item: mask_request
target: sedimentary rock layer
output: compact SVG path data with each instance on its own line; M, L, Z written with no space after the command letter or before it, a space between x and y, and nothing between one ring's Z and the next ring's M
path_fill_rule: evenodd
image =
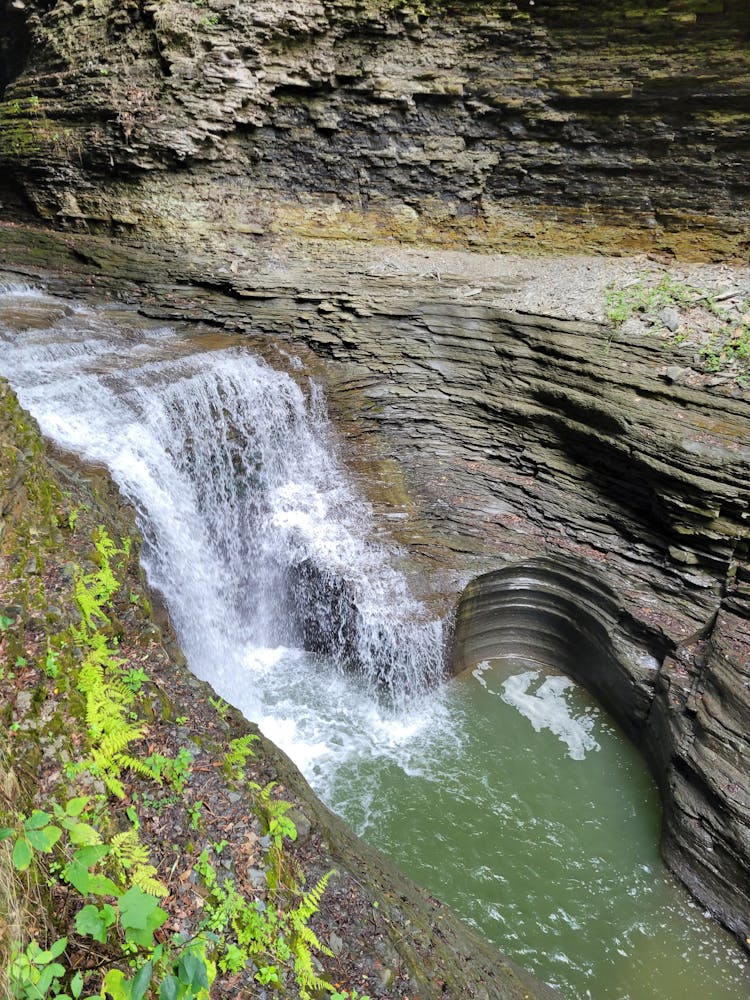
M658 247L696 256L728 257L748 249L747 135L750 110L750 50L745 0L600 0L346 0L236 3L230 0L0 0L0 172L5 209L26 207L59 224L135 228L161 226L362 236L397 236L490 245Z
M394 498L407 518L395 522L429 601L445 612L469 578L544 557L573 576L566 600L585 637L592 608L603 663L583 676L651 760L665 803L664 854L695 894L744 941L749 937L750 720L750 573L747 518L750 505L750 416L742 389L696 376L693 384L672 382L675 347L657 338L619 336L595 323L505 311L493 302L493 291L454 282L371 274L348 280L322 260L304 276L292 266L280 277L202 279L236 297L236 304L203 298L199 314L232 329L307 345L325 362L321 372L351 454L370 480L371 494L387 513ZM190 316L190 304L147 309L157 316ZM388 480L394 458L402 478L396 497L377 480Z

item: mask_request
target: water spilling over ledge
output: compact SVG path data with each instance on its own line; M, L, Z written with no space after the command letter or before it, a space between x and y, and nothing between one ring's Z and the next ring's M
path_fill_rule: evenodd
M653 813L637 808L643 779L627 797L609 775L606 782L626 804L613 829L630 813L640 834L620 869L614 852L577 858L576 879L585 890L579 910L549 893L554 866L566 868L556 842L578 843L579 806L564 822L529 805L525 787L534 772L542 777L542 799L553 809L563 773L580 790L580 766L605 747L606 720L582 693L554 682L558 694L551 700L525 664L497 685L492 666L473 678L475 691L453 685L419 697L440 675L440 629L409 596L403 580L390 565L387 551L367 541L372 528L367 507L347 483L319 397L234 347L207 351L168 328L139 328L121 316L63 304L27 289L10 297L17 315L31 302L24 337L4 332L2 366L50 438L92 461L105 463L140 511L150 577L164 594L192 667L290 751L322 793L360 829L386 845L439 894L452 896L456 906L497 941L508 943L571 996L582 996L590 980L598 997L654 975L652 954L644 965L637 955L645 937L672 955L660 974L681 997L690 995L677 972L688 940L699 957L689 975L704 999L718 960L725 976L716 998L738 996L744 969L727 943L679 897L649 898L668 881L653 876L656 859ZM517 710L524 698L544 701L554 721L542 731L544 765L502 787L496 779L511 774L510 750L527 745L527 718ZM607 982L613 960L596 929L603 911L618 910L612 892L633 900L631 915L617 936L618 974ZM551 635L545 664L564 651L571 663L577 638L573 620L555 631L555 610L528 631ZM523 855L516 886L504 888L512 840L542 850L554 863L544 870L539 855ZM585 813L601 840L612 840L601 798L591 795ZM594 736L574 752L559 736L563 725ZM488 696L498 691L502 715L495 726L487 710ZM600 959L577 952L582 937L589 941ZM514 906L526 897L535 908L523 916ZM496 742L503 730L518 735L510 746ZM558 928L572 932L565 945L559 943ZM534 923L542 927L542 938L531 943ZM478 645L471 655L498 653ZM344 672L339 656L356 669Z
M65 312L51 331L42 329L7 348L3 368L45 433L63 447L110 468L117 483L138 510L145 541L144 557L151 582L163 593L193 669L206 678L229 668L241 651L287 648L325 654L397 703L433 687L443 675L441 628L409 594L403 577L391 567L388 550L368 539L373 531L368 504L351 490L337 456L320 394L313 382L304 391L289 375L238 349L204 351L179 340L170 328L147 329L138 340L132 330L79 308ZM43 306L55 305L30 288L14 287L5 294Z

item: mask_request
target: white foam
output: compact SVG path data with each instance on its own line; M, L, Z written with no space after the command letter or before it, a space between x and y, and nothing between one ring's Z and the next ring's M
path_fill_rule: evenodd
M547 677L534 693L531 689L542 675L539 671L525 671L504 680L501 698L508 704L515 708L530 721L535 731L548 730L558 737L568 748L568 755L575 760L583 760L587 752L599 750L600 746L593 735L595 716L587 712L575 716L564 694L575 687L574 682L565 676Z
M487 682L484 677L485 673L491 670L491 664L488 660L478 662L472 672L472 676L486 689L488 689Z

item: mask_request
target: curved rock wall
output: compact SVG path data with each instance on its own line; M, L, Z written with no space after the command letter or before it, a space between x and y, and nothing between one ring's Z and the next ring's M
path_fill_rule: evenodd
M464 591L457 606L452 646L452 666L457 672L487 658L518 658L565 671L595 694L633 740L645 750L661 790L665 808L661 847L665 858L690 889L748 945L748 822L746 713L748 709L747 680L740 666L747 660L728 653L726 644L748 640L748 620L721 613L722 623L715 631L694 677L672 656L662 666L622 626L617 598L600 575L583 560L539 558L476 577ZM681 678L682 689L675 689L673 677Z
M475 246L654 247L694 256L728 257L748 249L748 182L746 138L750 116L750 48L745 0L600 0L367 0L259 0L253 3L215 0L0 0L0 51L9 57L0 80L0 173L6 209L16 203L19 189L37 214L58 224L211 229L467 242Z
M456 609L449 661L456 674L490 658L522 659L568 673L598 697L632 739L642 742L654 693L654 678L660 664L619 622L621 608L615 594L584 559L540 557L513 565L476 577L462 593Z

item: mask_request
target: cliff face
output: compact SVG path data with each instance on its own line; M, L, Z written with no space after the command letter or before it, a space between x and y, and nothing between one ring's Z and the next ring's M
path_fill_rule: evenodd
M42 217L61 224L133 228L161 226L295 232L328 236L392 236L492 246L660 248L700 256L731 256L748 248L746 133L750 119L750 32L744 0L603 0L595 6L581 0L296 0L243 3L228 0L0 0L0 35L5 67L0 83L0 167L5 205L18 207L17 192Z

